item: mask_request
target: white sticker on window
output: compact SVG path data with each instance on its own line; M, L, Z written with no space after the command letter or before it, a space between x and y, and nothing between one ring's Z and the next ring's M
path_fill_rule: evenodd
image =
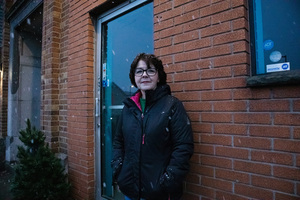
M273 51L270 55L270 60L273 62L277 62L281 60L282 56L282 54L278 51Z
M288 62L284 62L286 63L280 63L267 65L266 67L267 73L271 72L286 71L290 70L290 63Z

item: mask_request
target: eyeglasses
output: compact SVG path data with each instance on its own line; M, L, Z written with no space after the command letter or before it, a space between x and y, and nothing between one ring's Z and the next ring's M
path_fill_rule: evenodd
M143 75L146 70L146 74L149 76L154 76L157 72L158 71L154 68L149 68L145 70L141 69L142 68L137 68L135 71L135 76L143 76Z

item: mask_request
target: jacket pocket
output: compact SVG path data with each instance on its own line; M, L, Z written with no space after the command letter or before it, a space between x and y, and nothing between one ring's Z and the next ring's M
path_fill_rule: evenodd
M130 165L125 162L124 162L119 174L117 178L117 183L119 187L122 192L125 191L131 191L133 187L134 180L134 176L133 171L131 166L130 168Z

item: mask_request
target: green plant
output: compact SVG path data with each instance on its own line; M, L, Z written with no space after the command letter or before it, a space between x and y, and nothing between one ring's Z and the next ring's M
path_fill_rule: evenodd
M48 145L45 145L45 136L41 131L31 126L29 118L27 121L27 128L20 131L20 139L24 144L26 146L19 146L17 156L20 160L16 165L15 172L15 176L12 183L11 191L14 195L14 199L35 200L44 200L65 199L68 195L70 187L70 184L66 182L67 178L67 174L64 174L64 169L61 164L59 159L55 157L54 153L49 149Z

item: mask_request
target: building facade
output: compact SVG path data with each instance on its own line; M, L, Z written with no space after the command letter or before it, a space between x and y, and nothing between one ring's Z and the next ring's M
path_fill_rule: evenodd
M153 53L162 59L167 75L167 81L172 90L172 94L182 101L192 122L195 150L191 163L191 168L184 184L184 200L223 199L281 199L300 199L300 76L299 46L300 42L299 17L300 4L295 0L286 1L277 0L271 5L259 0L126 0L119 1L103 0L54 0L3 1L4 16L1 55L2 65L1 72L0 135L6 146L5 159L9 162L16 161L17 146L21 144L18 139L18 131L25 127L25 119L29 118L35 126L43 131L52 150L67 161L66 166L72 186L71 195L74 199L113 199L118 200L123 198L116 185L112 182L110 165L112 140L115 124L122 107L122 99L134 93L136 89L131 86L128 76L130 65L135 55L141 52ZM282 17L288 21L281 22ZM275 27L269 25L276 23Z

